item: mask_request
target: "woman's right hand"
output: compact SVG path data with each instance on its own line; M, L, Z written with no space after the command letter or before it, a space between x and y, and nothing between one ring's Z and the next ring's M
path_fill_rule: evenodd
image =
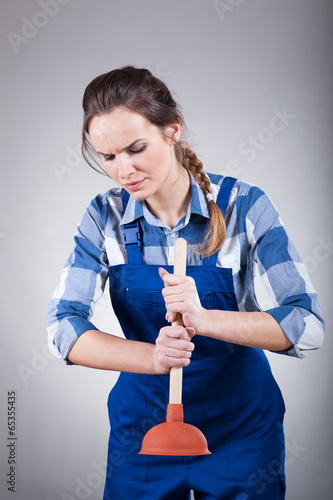
M195 346L191 341L191 339L194 335L194 328L185 328L181 326L166 326L161 329L157 338L155 348L153 352L154 357L153 361L156 374L168 374L173 366L188 366L190 363L190 357Z

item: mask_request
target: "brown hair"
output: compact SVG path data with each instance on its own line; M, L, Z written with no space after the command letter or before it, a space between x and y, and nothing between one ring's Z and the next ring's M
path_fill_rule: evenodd
M98 161L98 156L91 143L89 136L89 126L93 117L109 113L117 107L122 107L140 114L164 133L166 127L175 123L180 123L182 131L186 130L185 122L179 107L173 98L169 90L163 82L157 78L147 69L139 69L132 66L127 66L98 76L87 86L83 98L83 107L84 113L82 133L82 154L89 165L98 172L105 174ZM225 239L226 227L223 215L216 203L210 199L210 219L206 233L202 250L195 251L210 256L220 249ZM191 172L205 195L211 192L211 185L209 177L205 174L202 163L182 139L174 145L176 159L183 167Z

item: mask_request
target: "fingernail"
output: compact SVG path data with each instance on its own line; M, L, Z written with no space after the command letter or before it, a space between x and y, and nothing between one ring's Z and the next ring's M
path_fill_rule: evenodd
M186 327L186 330L191 333L195 334L195 329L192 327Z

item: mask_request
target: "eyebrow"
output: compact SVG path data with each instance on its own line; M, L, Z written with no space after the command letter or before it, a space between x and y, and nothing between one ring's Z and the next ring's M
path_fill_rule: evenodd
M120 152L122 152L126 150L128 150L134 146L139 142L141 141L145 141L147 139L142 138L138 138L140 139L137 139L127 146L123 148ZM105 157L111 156L114 153L105 153L97 151L97 154L101 155Z

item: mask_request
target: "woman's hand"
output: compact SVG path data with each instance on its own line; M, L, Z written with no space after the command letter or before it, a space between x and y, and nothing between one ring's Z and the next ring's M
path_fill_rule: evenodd
M195 345L190 341L194 334L193 328L185 328L181 326L168 326L162 328L156 341L156 344L153 356L154 371L158 374L168 374L173 366L188 366L190 363L190 358Z
M193 278L186 276L178 276L173 274L169 274L165 269L161 268L159 270L160 277L164 280L165 287L162 291L167 310L166 317L167 321L171 322L175 321L177 312L182 313L182 320L185 327L190 327L194 329L194 333L199 333L201 330L204 323L204 315L206 310L202 307Z

